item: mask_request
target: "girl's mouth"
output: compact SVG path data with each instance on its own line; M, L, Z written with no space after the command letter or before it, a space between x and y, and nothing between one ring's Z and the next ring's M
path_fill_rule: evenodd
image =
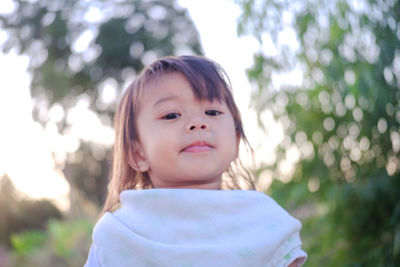
M213 147L207 143L203 141L197 141L192 143L183 149L182 152L204 152L209 151L214 148Z

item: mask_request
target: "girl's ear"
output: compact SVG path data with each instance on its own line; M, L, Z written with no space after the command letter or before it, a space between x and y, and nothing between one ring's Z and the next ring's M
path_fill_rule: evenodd
M141 144L136 143L134 144L129 146L128 157L128 162L131 167L135 170L139 172L147 172L149 169L149 165L144 155L143 150L140 145Z

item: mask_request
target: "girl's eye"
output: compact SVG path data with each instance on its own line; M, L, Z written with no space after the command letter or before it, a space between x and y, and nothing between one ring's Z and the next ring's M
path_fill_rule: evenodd
M217 110L207 110L205 113L208 115L213 116L217 116L222 114L223 113Z
M166 115L161 118L161 119L166 120L172 120L177 118L181 116L180 114L176 113L170 113Z

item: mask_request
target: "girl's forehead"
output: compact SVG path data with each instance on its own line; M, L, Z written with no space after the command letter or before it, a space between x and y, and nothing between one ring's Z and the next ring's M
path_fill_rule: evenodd
M173 72L170 72L158 74L155 74L150 77L146 79L144 88L145 87L151 87L155 86L158 87L163 86L166 82L169 83L180 82L189 84L189 82L187 78L181 73L176 71Z
M182 74L178 73L169 73L154 78L145 83L145 84L142 88L141 99L144 101L157 101L161 98L169 97L172 95L192 94L192 90L190 84L187 80Z
M194 84L194 82L190 82L187 77L183 74L179 72L175 71L158 75L153 78L147 80L144 85L141 89L141 93L140 102L144 101L148 101L155 98L167 98L173 95L179 97L179 96L192 95L196 100L201 101L213 102L215 101L219 102L224 101L223 96L227 95L223 92L223 86L219 84L208 84L204 81L202 79L198 79L198 84Z

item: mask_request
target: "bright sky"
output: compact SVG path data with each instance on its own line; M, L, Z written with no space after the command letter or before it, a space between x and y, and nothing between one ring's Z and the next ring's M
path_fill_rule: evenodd
M30 196L36 198L44 197L56 200L58 204L64 208L68 207L68 197L69 187L62 175L62 171L56 166L53 156L62 160L66 151L74 151L77 145L76 138L80 136L86 139L94 138L98 132L89 129L97 129L102 126L93 113L86 112L85 102L75 110L75 114L80 114L74 131L67 138L58 135L55 123L62 114L56 106L50 115L54 122L45 129L39 124L33 121L31 112L33 104L30 95L29 86L30 78L26 71L28 61L27 57L17 55L12 51L6 55L0 54L0 69L2 84L0 91L0 124L2 128L0 132L0 176L5 173L9 175L18 189ZM180 5L188 8L190 14L200 34L206 56L221 64L226 70L231 80L234 90L234 95L243 117L246 133L251 144L256 150L256 161L269 162L274 156L273 149L282 137L282 131L278 124L274 122L270 113L266 112L263 117L265 123L272 125L275 130L266 135L257 126L255 113L248 108L251 90L245 74L245 69L251 66L253 53L259 48L258 43L251 37L238 38L236 34L236 20L240 13L240 9L232 1L226 0L215 1L211 0L194 1L190 0L179 0ZM110 145L112 141L112 132L109 128L102 137L105 144ZM6 1L1 1L0 12L6 12L9 8ZM0 32L0 43L4 41L6 36Z

